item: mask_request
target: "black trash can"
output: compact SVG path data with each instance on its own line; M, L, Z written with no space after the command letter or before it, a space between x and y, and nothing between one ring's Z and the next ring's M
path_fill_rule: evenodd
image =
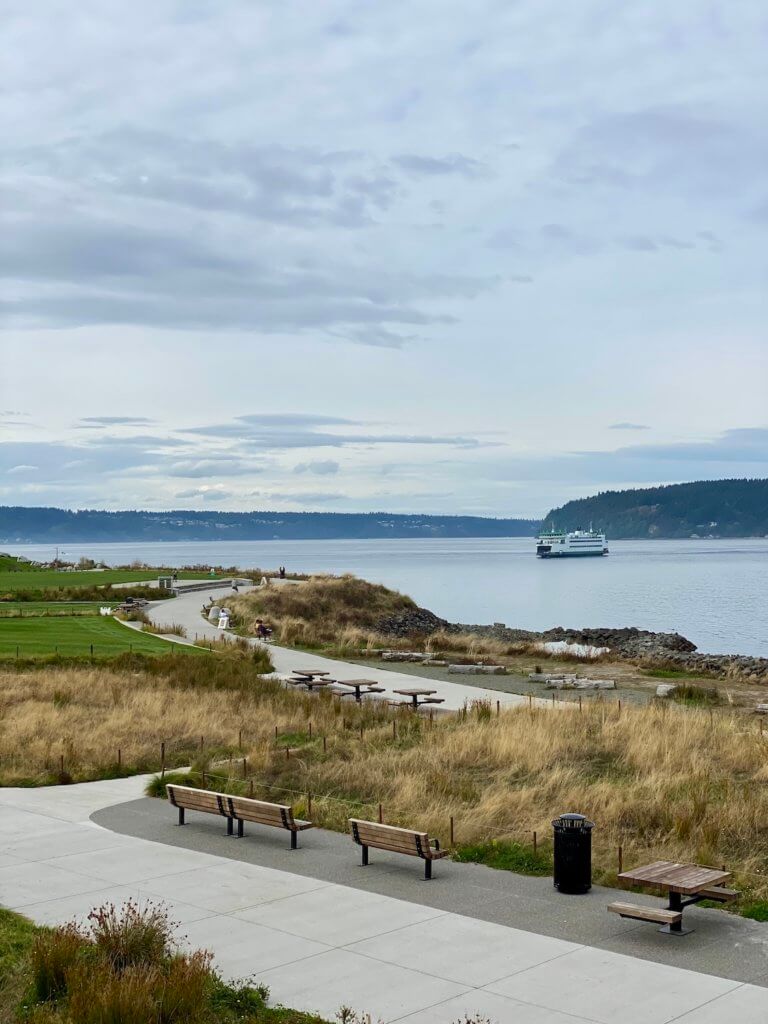
M554 885L561 893L572 894L584 894L591 889L591 832L595 824L579 813L565 813L552 821L554 832Z

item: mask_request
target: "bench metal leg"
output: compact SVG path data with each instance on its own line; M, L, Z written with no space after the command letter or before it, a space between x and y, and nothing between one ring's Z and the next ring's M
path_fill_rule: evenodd
M295 851L298 847L298 830L291 829L290 832L291 839L290 844L290 849Z
M227 835L232 837L233 833L233 820L230 816L227 819Z
M425 880L431 880L432 876L432 862L430 858L426 858L425 861L425 871L424 876Z
M182 827L185 823L185 809L182 807L178 807L178 825Z
M362 845L361 850L362 848L362 866L368 866L369 861L368 856L368 846Z
M238 824L237 837L241 839L244 835L244 822L242 819L238 819Z

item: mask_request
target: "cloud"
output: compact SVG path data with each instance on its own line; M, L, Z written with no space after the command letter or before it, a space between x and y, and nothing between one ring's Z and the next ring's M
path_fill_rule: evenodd
M341 501L349 498L349 496L339 492L311 491L295 491L270 490L266 491L250 491L248 497L258 498L261 502L271 502L296 504L300 505L330 503Z
M306 473L310 473L318 475L334 475L338 473L340 466L338 462L331 460L317 460L309 462L301 463L294 466L293 472L297 474Z
M151 425L154 421L146 417L126 416L91 416L82 418L77 426L84 428L90 428L115 426L120 425L138 426Z
M201 487L184 490L176 493L175 498L183 500L191 499L200 500L205 502L223 500L229 499L235 496L233 492L220 485L216 484L214 485L202 485Z
M246 476L263 472L265 468L253 460L247 461L237 458L222 456L176 461L167 466L161 467L158 471L170 477L195 478L207 478L217 476Z
M475 159L458 154L453 154L443 157L436 157L420 155L411 153L405 153L393 157L393 162L410 174L415 175L437 176L456 175L466 178L488 177L489 172L488 167Z
M231 438L250 448L269 450L318 447L348 447L354 445L410 445L445 446L469 448L492 444L494 442L482 442L474 437L458 435L391 434L360 432L333 433L319 428L327 426L351 427L360 425L356 422L337 417L317 416L310 414L256 414L240 417L231 422L188 428L183 432L213 438Z
M617 430L640 431L650 429L647 425L639 424L628 422L620 422L609 425L608 429Z
M20 464L7 469L6 472L8 475L25 473L37 470L39 467L32 465Z
M651 105L628 111L615 110L595 116L578 131L556 160L552 169L554 176L574 186L590 185L622 189L653 188L663 192L680 190L714 196L753 188L761 179L761 170L768 158L768 136L764 129L755 131L753 125L738 118L729 121L712 114L713 105L691 105Z
M492 477L507 480L556 482L561 488L575 481L595 488L607 483L631 485L638 483L669 482L737 477L764 476L768 457L768 428L740 428L728 430L711 439L661 444L629 445L612 450L576 451L556 456L500 458L477 470L481 473L488 471Z

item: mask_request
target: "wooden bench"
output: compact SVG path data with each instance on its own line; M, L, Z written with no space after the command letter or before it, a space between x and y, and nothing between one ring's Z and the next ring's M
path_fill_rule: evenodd
M291 836L291 849L295 850L298 846L298 832L314 827L312 822L293 818L292 806L276 804L245 797L233 796L225 796L229 811L238 824L238 839L244 836L244 821L270 826L283 828L289 831Z
M624 918L636 919L666 925L680 924L682 918L682 911L671 911L664 908L638 905L620 902L614 902L607 907L608 911L619 915Z
M422 858L425 862L425 881L432 878L432 861L446 857L447 851L441 851L437 839L430 840L427 833L356 819L348 819L354 842L362 847L362 867L369 864L368 851L370 847Z
M245 821L287 829L291 834L291 850L297 849L297 832L313 827L312 823L295 819L291 807L243 797L169 784L166 786L169 802L179 810L179 825L185 825L185 811L190 810L221 815L227 818L227 835L234 835L234 820L238 823L237 838L243 837Z
M705 899L725 903L729 903L738 900L741 894L739 891L718 886L713 886L700 890L698 895Z
M229 809L223 802L227 799L225 795L195 788L168 784L166 788L169 802L178 809L178 826L185 825L185 810L191 810L223 816L227 818L227 835L233 835L233 817Z

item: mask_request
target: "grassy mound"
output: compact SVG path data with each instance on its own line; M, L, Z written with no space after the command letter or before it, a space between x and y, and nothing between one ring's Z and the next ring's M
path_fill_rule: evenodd
M378 623L393 616L417 610L417 606L412 599L398 592L350 575L339 577L314 577L306 582L294 585L271 585L227 602L235 613L237 623L249 634L255 634L257 618L270 623L279 642L314 646L338 640L344 633L357 632L365 639L364 634L375 632Z

